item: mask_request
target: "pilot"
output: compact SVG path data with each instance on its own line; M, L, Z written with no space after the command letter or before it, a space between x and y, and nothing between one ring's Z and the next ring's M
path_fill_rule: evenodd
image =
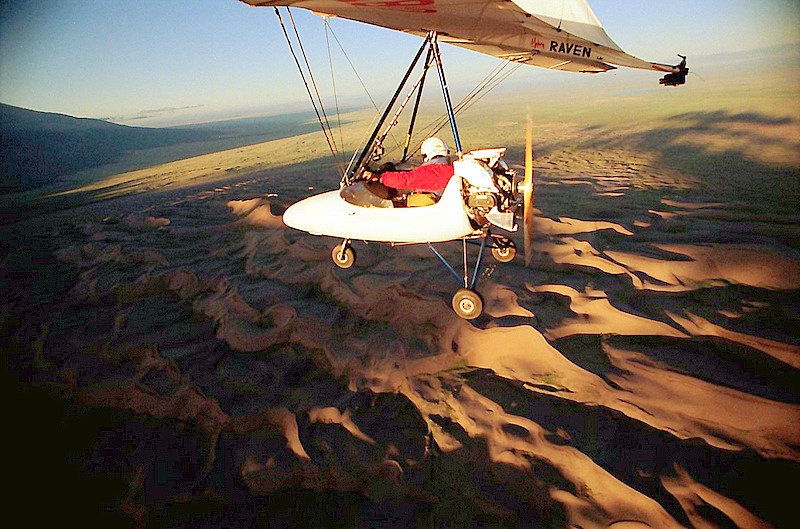
M422 143L420 151L423 156L423 164L409 171L386 171L376 174L365 170L364 176L370 181L379 182L385 186L394 190L399 190L421 192L431 192L439 194L444 190L454 173L454 168L448 157L449 151L447 145L440 139L436 137L429 137Z

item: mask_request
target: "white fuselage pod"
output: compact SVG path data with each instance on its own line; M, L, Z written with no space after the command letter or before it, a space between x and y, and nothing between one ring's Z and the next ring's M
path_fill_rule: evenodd
M442 242L461 238L474 232L467 216L461 192L461 177L455 176L449 182L440 200L431 206L396 208L368 207L354 205L345 201L338 190L324 193L307 198L289 207L283 215L283 221L289 227L316 235L325 235L339 238L381 242L414 243Z

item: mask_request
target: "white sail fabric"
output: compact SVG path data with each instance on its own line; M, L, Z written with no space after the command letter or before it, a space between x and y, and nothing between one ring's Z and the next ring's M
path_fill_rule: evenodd
M344 18L422 36L431 31L437 31L441 41L503 59L546 68L589 73L601 72L620 66L670 72L677 71L674 66L644 61L626 53L609 37L585 0L302 0L240 0L254 6L285 6L303 8L324 15Z
M591 8L585 0L511 0L522 9L553 27L560 29L585 40L618 51L622 51L612 39L608 36Z

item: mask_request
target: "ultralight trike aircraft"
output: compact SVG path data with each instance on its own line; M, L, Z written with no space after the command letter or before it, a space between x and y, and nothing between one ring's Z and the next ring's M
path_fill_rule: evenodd
M530 121L527 134L524 178L520 178L504 161L505 147L465 151L462 147L455 116L460 108L452 106L439 46L440 41L500 58L507 64L527 64L552 69L595 74L620 66L667 72L659 83L668 87L684 84L688 70L685 57L675 66L644 61L624 52L610 39L585 0L241 0L253 6L274 6L300 73L306 78L277 6L300 7L328 17L341 17L425 37L423 42L363 148L355 154L342 174L339 189L312 196L290 206L283 215L285 225L311 234L340 238L344 241L332 250L332 259L337 266L348 269L357 258L351 242L355 240L382 242L394 245L427 244L461 285L452 298L452 307L461 318L474 319L481 315L483 302L476 288L486 247L498 262L510 262L516 256L516 244L497 229L510 234L518 230L518 218L523 220L525 264L531 260L533 173ZM453 156L454 175L442 193L427 205L413 207L416 197L404 194L390 201L361 203L350 199L352 186L363 185L364 173L377 171L369 165L380 161L384 153L384 141L413 97L414 103L400 164L406 163L414 151L409 148L425 79L430 69L435 67L455 145ZM458 273L432 244L460 240L463 248L463 273ZM333 153L332 138L310 88L309 94ZM470 274L466 244L480 245L476 263ZM422 56L421 72L412 84L411 78ZM403 100L400 93L411 84ZM484 81L481 90L491 85Z

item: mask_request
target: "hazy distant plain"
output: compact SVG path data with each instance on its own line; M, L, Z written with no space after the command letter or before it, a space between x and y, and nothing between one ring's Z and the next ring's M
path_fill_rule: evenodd
M629 84L641 85L642 79L627 72L605 74L606 78L565 74L562 87L549 80L539 85L532 74L533 83L525 86L512 82L485 96L459 115L460 136L465 149L499 145L508 146L510 162L520 163L525 120L530 119L534 127L534 150L540 165L556 164L562 171L580 170L572 158L583 159L588 164L604 162L607 157L650 160L697 178L698 192L740 195L739 199L756 202L761 192L763 200L777 207L797 208L797 186L781 189L769 183L775 177L787 184L800 166L800 85L795 48L783 48L742 57L728 56L703 58L682 88L656 87L656 77L650 75L651 88L628 91ZM227 137L212 141L131 152L111 166L103 166L68 177L57 184L56 189L81 202L147 190L172 189L204 183L225 182L267 171L271 174L304 175L319 180L314 186L335 185L337 170L313 116L292 121L292 116L197 126L226 132ZM337 119L331 116L343 166L364 139L378 110L349 111ZM416 131L418 142L438 124L439 134L452 144L452 135L440 111L440 95L429 87ZM402 121L387 141L387 147L401 144L406 126ZM278 139L251 145L261 123L266 128L261 135L280 135ZM43 195L38 192L27 195L36 202L52 200L52 188ZM146 168L148 164L177 158L181 160ZM217 151L229 147L234 148L188 158L204 151ZM399 151L387 152L387 161ZM125 167L146 167L126 172ZM292 187L286 180L280 185Z

